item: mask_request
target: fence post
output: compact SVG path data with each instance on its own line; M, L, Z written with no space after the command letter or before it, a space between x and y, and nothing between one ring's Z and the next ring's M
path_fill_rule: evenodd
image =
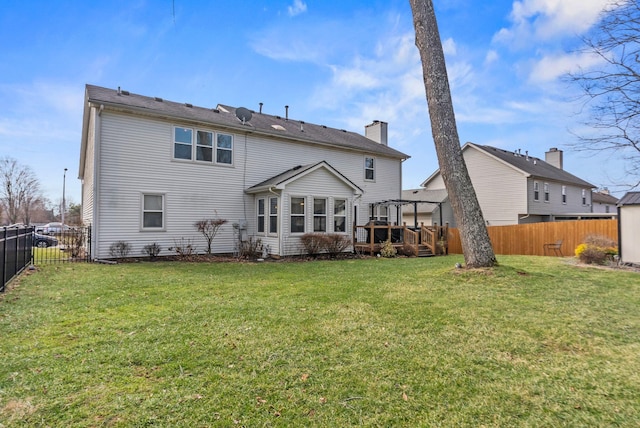
M0 292L4 292L5 290L6 278L6 266L7 262L6 247L6 231L7 231L6 227L3 227L2 246L2 263L1 270L2 274L1 277L2 281L1 285Z

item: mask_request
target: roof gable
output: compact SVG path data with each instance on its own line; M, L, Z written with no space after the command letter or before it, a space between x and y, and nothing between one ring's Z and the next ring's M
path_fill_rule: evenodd
M362 194L363 190L325 161L302 166L298 165L251 187L246 189L246 193L252 194L276 189L282 190L290 183L295 181L319 169L324 168L337 179L349 187L357 194Z
M149 97L131 93L127 91L115 90L92 85L86 85L86 94L87 102L105 106L116 109L178 120L183 120L220 127L240 132L250 132L285 140L294 140L301 143L330 146L390 157L398 159L405 159L409 156L384 144L380 144L358 133L323 126L261 113L252 112L252 117L250 121L244 123L235 116L236 108L219 104L216 108L207 108L195 106L187 103L178 103L155 97Z
M521 173L526 177L536 178L564 183L586 188L595 188L595 186L564 170L556 167L536 157L513 152L485 145L480 145L469 142L462 147L463 153L467 150L474 149ZM439 168L420 185L425 188L440 172Z

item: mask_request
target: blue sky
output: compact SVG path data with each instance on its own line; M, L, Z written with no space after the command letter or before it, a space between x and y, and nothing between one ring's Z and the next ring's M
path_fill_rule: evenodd
M265 113L283 115L286 104L291 118L364 133L364 126L374 120L388 121L390 145L412 156L404 163L403 188L415 188L438 168L430 128L420 62L408 0L360 0L205 1L185 0L41 1L3 2L0 20L0 156L10 156L33 168L40 180L44 194L56 204L62 198L63 168L69 168L66 178L66 200L80 203L80 181L77 180L84 88L87 83L208 107L225 104L257 110L262 101ZM576 92L559 78L566 71L594 64L590 58L574 53L581 35L590 29L606 0L530 0L512 1L434 0L445 53L461 144L467 141L526 152L541 159L551 146L564 150L564 169L602 188L621 178L620 162L606 156L593 159L566 146L576 140L571 132L584 132L579 104L571 101Z

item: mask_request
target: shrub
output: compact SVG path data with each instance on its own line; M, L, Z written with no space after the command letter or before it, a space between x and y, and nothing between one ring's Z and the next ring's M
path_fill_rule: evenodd
M144 246L142 252L147 254L152 259L158 256L161 251L161 248L159 244L155 243L151 244L149 244Z
M396 256L397 252L396 248L393 245L390 240L386 240L383 244L380 251L380 255L383 257L387 258L391 258Z
M417 252L415 246L412 245L407 243L404 243L402 247L398 250L399 253L408 257L415 257L417 256Z
M128 256L131 250L131 246L128 242L124 241L118 241L111 244L109 250L111 256L115 258L123 258Z
M180 238L180 242L174 239L174 246L167 249L170 251L175 251L177 255L183 258L187 258L192 255L193 255L195 251L195 247L191 243L191 239Z
M318 254L326 247L325 240L325 235L318 233L307 233L302 235L300 239L303 246L305 250L308 255L314 255Z
M348 236L340 234L334 233L325 235L324 240L324 248L327 253L332 257L334 257L342 252L348 248L351 244L351 240Z
M248 240L240 242L239 246L238 257L243 258L253 259L262 257L262 253L264 248L261 239L254 240L251 236Z
M575 250L575 254L581 262L588 264L603 264L608 261L613 259L618 252L616 246L616 242L606 237L598 235L590 235L585 238L585 242L580 244Z
M207 254L211 254L212 242L221 227L228 222L226 219L218 219L206 219L197 221L194 225L197 230L202 233L205 238L207 242Z

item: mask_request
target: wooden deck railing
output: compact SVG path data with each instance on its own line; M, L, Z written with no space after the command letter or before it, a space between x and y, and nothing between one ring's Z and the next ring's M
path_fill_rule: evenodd
M387 225L376 225L372 223L364 226L354 226L353 235L354 248L359 251L369 252L372 255L380 250L381 246L388 240L396 247L412 246L415 254L419 253L420 246L427 247L433 255L442 254L446 254L447 242L447 235L448 231L447 226L429 226L421 225L418 230L414 230L406 226L406 224L399 226L389 224Z

